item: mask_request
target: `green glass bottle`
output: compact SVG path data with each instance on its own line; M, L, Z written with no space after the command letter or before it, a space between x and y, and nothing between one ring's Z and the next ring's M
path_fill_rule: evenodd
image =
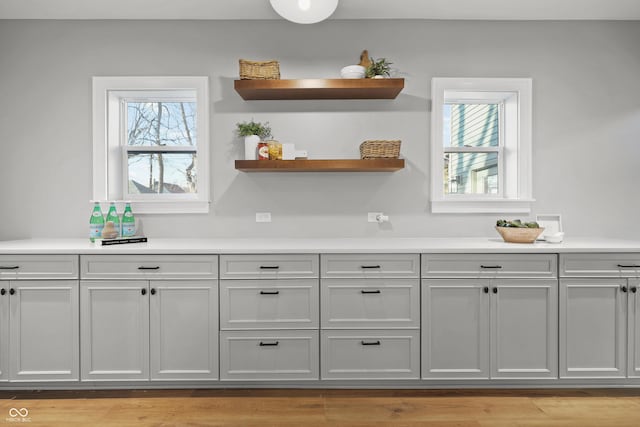
M111 201L110 205L106 220L107 222L112 221L114 225L114 227L118 234L118 235L114 237L118 237L120 234L120 220L116 210L115 203Z
M135 235L136 233L135 218L133 214L131 209L130 202L127 202L125 206L124 212L122 218L122 237L130 237Z
M103 228L105 224L105 220L103 214L101 210L100 202L95 201L94 204L93 212L92 212L89 223L89 233L90 241L94 242L96 238L100 239Z

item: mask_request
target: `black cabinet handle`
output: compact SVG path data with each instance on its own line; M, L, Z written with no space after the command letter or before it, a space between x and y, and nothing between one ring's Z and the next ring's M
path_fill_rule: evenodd
M379 265L361 265L361 268L364 269L379 269L382 267Z
M364 289L360 291L362 292L360 293L365 294L381 294L381 291L379 289L373 290L366 290Z
M486 286L483 288L483 292L486 294L490 293L489 292L489 288L490 287Z
M0 270L15 270L21 268L18 266L0 266Z
M160 268L160 266L147 267L145 266L140 266L139 265L138 270L159 270Z
M621 288L622 292L626 292L625 293L627 292L627 288L626 286L622 286Z
M365 340L361 341L361 345L366 346L377 346L381 345L381 342L379 340L373 341L363 341Z
M13 295L15 294L15 290L14 288L10 288L9 293L11 294L9 295Z
M275 270L279 269L279 266L277 265L273 266L260 266L259 268L263 270Z
M497 287L493 287L492 291L495 295L496 294L498 293L498 289Z
M260 295L278 295L279 293L279 291L278 290L272 291L267 291L261 290L260 293Z
M632 286L630 289L632 293L636 293L637 292L637 288L636 286Z
M142 288L141 291L141 293L143 296L146 295L147 291L146 288Z
M0 290L0 295L4 296L6 294L6 290L3 288L1 289Z
M150 291L151 295L155 295L156 294L156 290L155 288L151 288Z
M479 266L483 269L502 269L502 266L500 265L481 265Z
M617 267L622 268L640 268L640 265L634 264L617 264Z
M265 346L277 346L279 345L279 341L269 342L265 342L261 341L259 344L259 345L264 347Z

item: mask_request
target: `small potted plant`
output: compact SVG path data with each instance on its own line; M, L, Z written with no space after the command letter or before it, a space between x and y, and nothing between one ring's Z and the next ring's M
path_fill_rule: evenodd
M367 78L382 78L389 77L391 69L390 66L393 62L389 62L386 58L381 58L377 60L371 58L371 64L367 68L365 73Z
M256 160L257 144L261 141L271 137L271 129L268 122L263 123L252 121L246 122L238 122L236 132L239 137L244 137L245 147L245 160Z

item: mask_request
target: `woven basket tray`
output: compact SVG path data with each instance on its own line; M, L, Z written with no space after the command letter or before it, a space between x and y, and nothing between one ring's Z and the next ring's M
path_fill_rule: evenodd
M251 60L239 59L239 69L240 79L258 79L263 80L276 79L280 79L279 63L275 60L265 61L249 61Z
M401 140L366 140L360 146L360 156L362 159L377 158L398 158L400 153Z

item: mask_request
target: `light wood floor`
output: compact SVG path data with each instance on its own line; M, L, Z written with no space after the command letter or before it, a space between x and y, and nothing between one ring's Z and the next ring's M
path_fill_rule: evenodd
M640 427L640 389L581 390L246 390L66 391L18 392L0 391L0 424L15 425L19 422L29 422L30 426L221 426L263 427L270 426L352 426L356 427L395 426L454 427L471 426L511 427L515 426ZM24 420L15 410L28 409L28 415Z

